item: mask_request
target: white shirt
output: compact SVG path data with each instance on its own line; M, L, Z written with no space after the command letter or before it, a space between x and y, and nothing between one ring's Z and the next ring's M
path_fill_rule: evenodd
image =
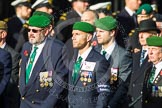
M4 49L5 45L6 47L6 41L0 48Z
M105 59L106 58L108 60L114 49L116 44L115 40L110 46L105 49L104 50L102 46L102 49L100 53L102 54L102 51L106 51Z
M81 67L83 63L89 54L92 49L92 47L89 47L82 55L78 54L77 60L78 59L80 55L82 58L82 60Z
M155 65L156 69L154 78L153 82L157 76L162 69L162 61L160 62L159 63Z
M22 23L23 24L27 21L23 19L19 17L18 16L19 19Z
M127 7L125 7L125 9L128 13L130 16L134 16L132 15L136 12L131 10Z
M33 69L41 53L46 42L46 38L45 41L44 40L41 44L37 45L38 49L37 49L35 58L33 64L30 74L29 78L31 76ZM32 52L31 50L30 57L32 53L33 53L34 49L34 47L35 45L32 46ZM27 68L30 60L29 58L26 68Z
M146 50L144 57L144 60L148 54L148 49L143 49L142 47L142 50Z

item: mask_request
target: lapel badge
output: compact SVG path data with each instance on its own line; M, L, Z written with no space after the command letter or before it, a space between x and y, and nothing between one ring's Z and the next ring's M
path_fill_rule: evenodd
M24 56L28 57L27 56L29 55L28 50L24 50Z
M162 77L162 71L161 69L160 74Z

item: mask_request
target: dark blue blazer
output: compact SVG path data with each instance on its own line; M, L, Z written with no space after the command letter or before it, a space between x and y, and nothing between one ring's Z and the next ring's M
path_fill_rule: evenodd
M12 62L11 55L6 51L0 48L0 96L2 94L10 78L12 66Z
M123 9L117 16L118 25L118 29L119 29L117 33L116 40L116 41L118 44L119 45L125 48L127 47L128 41L127 43L129 36L128 35L132 29L135 29L136 25L135 27L135 23L132 16L131 17L125 9Z
M29 42L25 43L22 50L22 58L21 67L19 87L21 96L21 103L20 108L53 108L56 104L59 98L58 98L62 92L63 91L63 87L61 85L64 81L68 71L67 68L68 66L65 64L67 63L65 59L66 58L66 54L62 43L56 39L54 40L47 39L47 40L43 49L34 67L30 78L28 83L26 85L25 82L25 75L26 65L28 61L32 46ZM40 87L40 85L39 76L40 72L44 72L47 71L52 71L52 76L53 84L55 84L51 87Z
M92 73L91 82L87 82L85 87L83 84L83 83L80 78L81 78L81 74L85 72L90 72L87 70L82 70L81 68L81 71L78 76L76 81L74 83L72 80L73 66L77 58L78 52L77 50L74 51L74 55L73 59L70 64L70 69L71 69L69 73L69 91L68 96L69 108L82 108L80 107L87 108L102 108L107 106L108 97L110 90L106 80L107 80L109 79L109 73L107 73L107 69L109 68L109 64L107 60L101 55L93 49L92 49L87 57L85 61L90 62L95 62L96 64ZM104 91L100 90L102 89L109 90L107 91L102 90ZM102 80L105 80L105 81L102 82Z

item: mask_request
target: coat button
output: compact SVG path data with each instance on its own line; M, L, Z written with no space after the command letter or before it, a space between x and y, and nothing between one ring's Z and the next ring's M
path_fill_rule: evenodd
M34 104L36 102L33 101L30 103Z
M37 92L39 92L38 88L36 91Z
M135 84L133 82L133 87L135 87Z
M24 97L20 98L23 100L26 98Z

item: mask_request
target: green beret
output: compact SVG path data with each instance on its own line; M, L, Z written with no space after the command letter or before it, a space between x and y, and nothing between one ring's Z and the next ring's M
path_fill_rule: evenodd
M32 14L34 15L38 15L42 16L40 15L48 17L51 21L55 18L52 16L52 15L45 12L40 11L36 11Z
M30 17L29 22L29 26L39 27L40 28L44 28L48 26L49 26L50 22L51 22L49 18L45 16L33 15L34 16Z
M151 14L153 11L153 10L150 4L144 4L140 6L136 13L137 15L140 14L145 14L143 15L147 14Z
M148 46L153 46L162 47L162 37L154 36L152 36L146 39Z
M95 31L95 27L92 25L86 22L76 22L75 24L74 22L73 29L74 30L79 30L87 33L91 33Z
M98 28L108 31L115 29L117 27L117 23L116 18L115 20L112 16L108 16L103 18L102 18L95 21L95 25L97 29Z

